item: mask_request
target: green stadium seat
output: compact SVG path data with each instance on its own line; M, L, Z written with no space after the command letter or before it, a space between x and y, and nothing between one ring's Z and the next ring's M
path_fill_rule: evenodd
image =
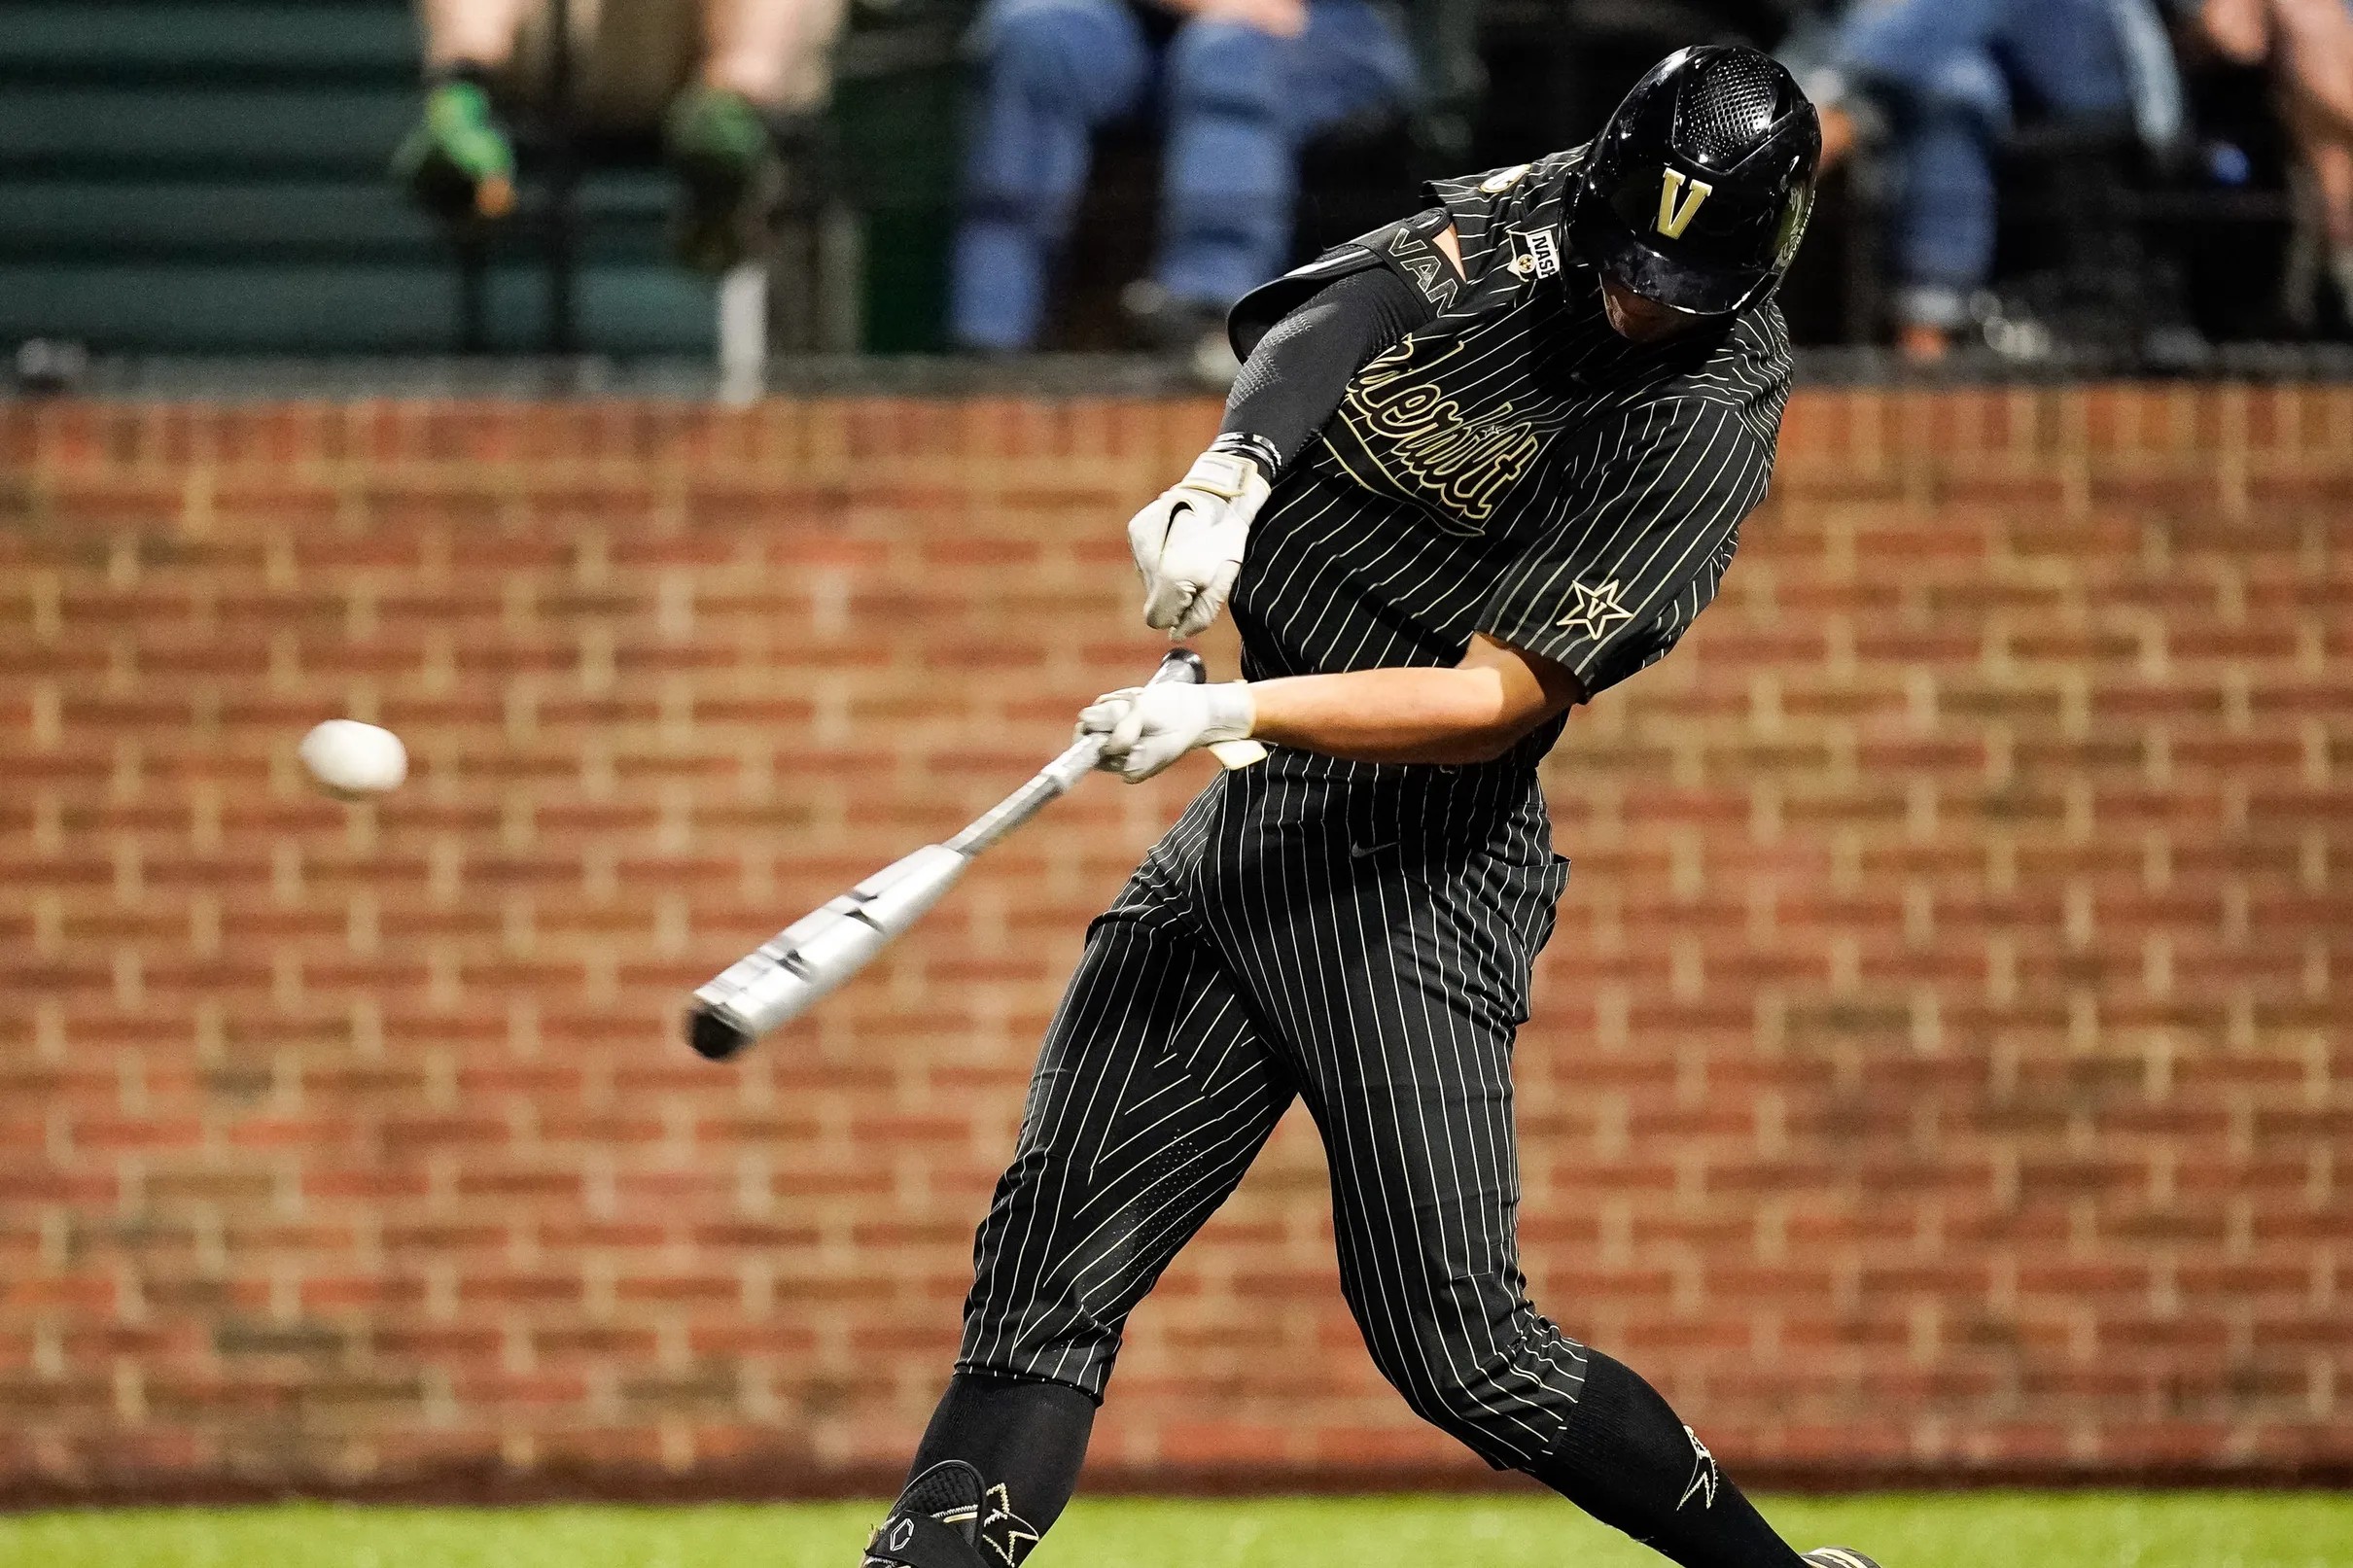
M446 243L432 223L381 181L362 183L325 179L183 181L148 176L116 180L27 177L8 184L6 217L0 220L0 260L16 262L187 260L210 261L251 260L257 252L256 236L266 236L268 255L284 259L436 261L445 259Z
M15 262L136 261L250 261L262 251L271 260L399 261L447 266L450 245L437 226L382 179L356 182L320 179L177 181L150 177L119 180L27 178L8 185L8 212L0 221L0 259ZM596 173L582 181L578 196L583 259L649 261L660 259L670 190L654 170Z
M391 84L413 80L417 52L414 18L406 7L369 4L94 4L73 3L0 6L7 27L0 53L20 80L44 76L118 82L193 80L209 85L254 77L299 78L312 82L357 77Z
M461 270L455 249L391 189L385 165L420 107L417 31L407 0L203 0L121 4L0 1L0 348L31 335L81 339L102 353L443 354L462 346ZM581 348L615 355L708 355L715 313L710 283L668 265L662 233L671 189L657 170L597 171L579 186L576 289ZM546 283L536 248L525 235L508 236L488 251L480 282L489 348L530 351L545 341Z
M0 341L39 335L70 337L155 354L447 353L460 337L460 295L454 267L389 263L178 263L0 266ZM582 267L576 284L580 338L598 351L629 355L676 354L708 344L714 311L708 283L664 262L608 262ZM486 276L491 350L536 352L546 338L545 272L535 262L491 266Z
M414 116L417 93L412 87L293 87L274 86L234 87L20 86L0 92L0 170L118 170L131 174L166 170L192 175L333 172L381 180L386 159Z

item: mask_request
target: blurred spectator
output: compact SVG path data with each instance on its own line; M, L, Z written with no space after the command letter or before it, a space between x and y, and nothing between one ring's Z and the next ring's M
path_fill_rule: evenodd
M1009 353L1034 347L1044 316L1048 275L1083 191L1093 131L1156 100L1166 125L1160 247L1151 286L1130 291L1131 311L1156 342L1196 353L1205 374L1224 359L1223 312L1241 294L1283 269L1290 238L1298 156L1307 140L1343 122L1402 110L1416 89L1413 58L1391 8L1361 0L990 0L976 25L984 77L967 153L965 214L954 257L952 328L966 349Z
M1942 358L1990 275L1995 252L1996 156L2019 112L2088 129L2113 124L2162 150L2181 134L2181 93L2169 42L2151 0L1860 0L1847 8L1828 35L1824 68L1801 72L1825 111L1825 164L1833 163L1855 144L1858 123L1883 123L1896 185L1891 221L1899 348L1915 361Z
M683 182L679 251L688 263L720 271L759 247L767 212L781 181L777 134L822 109L829 87L829 52L841 26L846 0L569 0L577 122L602 130L641 129L659 123L664 152ZM512 207L514 154L492 96L527 103L544 101L552 9L546 0L420 0L430 91L423 120L396 155L395 172L425 206L451 219L500 219Z
M2284 119L2297 151L2293 182L2295 232L2283 284L2283 307L2290 324L2308 332L2319 324L2318 296L2322 262L2336 294L2341 322L2353 326L2353 5L2346 0L2204 0L2199 18L2206 36L2223 55L2241 65L2272 64Z

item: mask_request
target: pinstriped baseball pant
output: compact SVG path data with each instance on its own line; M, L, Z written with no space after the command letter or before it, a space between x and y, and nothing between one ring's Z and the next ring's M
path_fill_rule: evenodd
M1328 775L1346 769L1281 752L1266 766L1221 777L1151 852L1090 936L1036 1065L1017 1150L979 1234L959 1370L1059 1381L1102 1395L1129 1311L1238 1182L1295 1096L1307 1104L1327 1148L1343 1292L1378 1366L1417 1411L1500 1468L1527 1468L1555 1450L1585 1379L1587 1352L1532 1308L1516 1254L1517 1180L1509 1053L1567 867L1554 854L1533 776L1476 770L1375 770L1375 781Z

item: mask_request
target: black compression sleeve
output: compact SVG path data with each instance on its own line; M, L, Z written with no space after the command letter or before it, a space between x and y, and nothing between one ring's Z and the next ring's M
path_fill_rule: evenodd
M982 1521L984 1555L1015 1566L1062 1512L1074 1490L1091 1433L1096 1401L1076 1388L1053 1382L1009 1380L972 1374L957 1374L937 1406L910 1469L910 1481L943 1460L962 1459L978 1469L989 1486L1005 1488L1002 1500Z
M1348 384L1365 364L1436 317L1436 308L1390 269L1376 267L1344 276L1320 290L1265 332L1243 367L1230 396L1217 448L1233 451L1280 469L1298 455L1338 409Z
M1650 1384L1609 1355L1589 1351L1584 1389L1552 1454L1528 1467L1528 1473L1597 1517L1651 1547L1684 1568L1804 1568L1799 1557L1717 1466L1711 1454Z

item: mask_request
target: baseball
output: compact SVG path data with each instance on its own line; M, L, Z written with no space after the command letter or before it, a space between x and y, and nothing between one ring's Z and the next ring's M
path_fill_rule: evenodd
M304 736L298 752L316 784L326 792L343 799L363 799L386 793L403 784L407 772L407 752L399 738L384 728L352 719L332 719L318 724Z

